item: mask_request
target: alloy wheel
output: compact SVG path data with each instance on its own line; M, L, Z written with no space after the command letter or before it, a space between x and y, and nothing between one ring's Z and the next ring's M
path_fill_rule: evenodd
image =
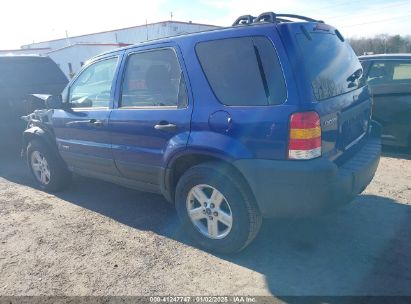
M31 155L31 160L30 158L31 166L31 167L36 178L40 183L44 185L48 185L50 183L51 179L51 174L49 166L47 161L45 157L38 151L34 151Z
M233 221L233 215L228 201L220 191L210 185L202 184L193 187L188 194L186 203L188 215L194 226L205 236L211 239L221 239L227 236L231 232Z

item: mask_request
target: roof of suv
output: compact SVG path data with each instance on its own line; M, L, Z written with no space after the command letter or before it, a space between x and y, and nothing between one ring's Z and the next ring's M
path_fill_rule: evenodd
M359 56L359 59L363 60L366 59L411 59L411 54L409 53L407 53L402 54L381 54L367 55Z
M135 44L121 48L119 48L105 52L94 57L91 59L94 59L125 50L132 49L136 47L147 46L154 44L158 44L189 39L196 38L201 39L200 37L207 40L207 37L212 37L215 33L228 32L226 33L244 30L251 27L249 26L240 26L236 27L232 26L231 27L227 27L219 29L208 30L194 33L186 34L157 39L147 41ZM259 24L253 25L253 27L257 26L266 27L273 26L273 24L267 23L263 23Z
M310 22L325 23L322 21L313 19L308 17L290 14L276 14L272 12L261 13L258 17L256 17L249 15L240 16L233 24L232 26L186 34L157 39L139 43L105 52L92 58L93 59L99 58L123 50L131 49L137 46L147 46L153 44L165 43L175 41L189 39L194 37L203 38L214 35L215 33L228 32L226 33L241 31L258 26L259 27L271 27L275 24L284 23L289 23L294 22L293 19L299 20L296 22Z

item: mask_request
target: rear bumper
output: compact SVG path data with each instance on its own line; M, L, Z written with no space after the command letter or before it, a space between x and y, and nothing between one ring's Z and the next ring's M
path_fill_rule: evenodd
M327 159L322 158L306 161L294 161L288 160L284 161L264 160L238 160L233 163L244 176L250 186L263 217L294 216L302 216L315 214L349 203L358 194L362 192L371 181L377 169L381 153L380 126L373 123L372 130L356 152L340 166Z

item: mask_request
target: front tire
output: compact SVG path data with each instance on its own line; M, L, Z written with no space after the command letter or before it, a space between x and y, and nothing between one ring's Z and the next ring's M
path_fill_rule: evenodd
M185 172L178 182L176 190L176 209L184 228L193 239L206 249L221 253L231 253L241 251L255 238L261 226L262 218L247 185L234 170L227 166L216 162L209 162L192 167Z
M37 186L41 189L48 192L56 192L64 189L70 181L70 174L65 165L48 147L38 140L32 140L27 147L27 163Z

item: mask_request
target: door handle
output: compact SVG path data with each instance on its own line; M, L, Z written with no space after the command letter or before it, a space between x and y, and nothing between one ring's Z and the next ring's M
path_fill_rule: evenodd
M160 130L169 132L173 132L177 130L177 126L166 121L162 121L160 122L153 127L157 130Z
M89 123L95 126L101 126L103 125L103 121L95 119L91 119L90 118Z

